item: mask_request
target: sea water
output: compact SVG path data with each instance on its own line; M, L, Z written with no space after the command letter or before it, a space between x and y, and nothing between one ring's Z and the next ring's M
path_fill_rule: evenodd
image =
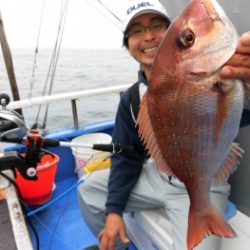
M138 64L128 53L125 48L115 50L71 49L62 49L59 55L58 62L55 73L52 90L52 94L66 93L73 91L79 91L96 88L116 86L124 84L132 84L137 80ZM34 49L18 49L12 51L12 56L16 79L21 99L25 99L31 97L37 97L42 95L48 74L52 55L52 49L43 49L39 50L35 61L35 56ZM78 118L80 124L90 123L114 118L119 100L119 94L85 98L77 101ZM69 127L73 126L72 108L70 102L60 102L50 105L48 111L47 128L52 129L60 127ZM39 124L43 124L44 119L45 107L41 108L38 119L37 118L38 110L38 106L28 108L24 108L23 112L28 128L37 120ZM8 93L13 101L5 66L3 62L2 54L0 52L0 93ZM51 77L46 85L50 85ZM32 73L34 68L34 76ZM49 95L47 90L46 95Z

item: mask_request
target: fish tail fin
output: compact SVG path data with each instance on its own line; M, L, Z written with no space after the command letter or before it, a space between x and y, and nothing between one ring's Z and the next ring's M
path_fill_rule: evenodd
M187 250L191 250L201 242L203 238L204 238L209 235L213 234L214 235L226 237L228 238L232 238L237 236L233 229L231 227L220 215L213 207L210 208L203 212L193 212L191 209L189 216L189 221L187 237Z

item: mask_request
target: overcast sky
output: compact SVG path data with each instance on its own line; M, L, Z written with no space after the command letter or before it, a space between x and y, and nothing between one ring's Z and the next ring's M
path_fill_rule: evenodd
M31 48L36 46L38 37L39 25L42 13L43 5L44 9L39 43L39 47L52 47L54 46L58 29L60 13L63 0L0 0L0 9L4 24L6 36L11 48ZM69 0L69 6L63 38L62 47L67 48L120 48L122 43L122 33L120 27L120 22L113 17L99 4L97 0ZM121 19L122 14L121 10L127 0L100 0L107 6Z

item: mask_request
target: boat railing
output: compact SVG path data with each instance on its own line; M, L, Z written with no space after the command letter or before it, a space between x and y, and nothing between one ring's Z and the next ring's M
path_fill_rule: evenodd
M111 94L120 94L125 91L125 90L131 86L130 84L123 84L125 85L121 85L109 87L97 88L79 91L70 92L66 93L55 94L48 96L34 97L17 101L13 101L8 104L6 108L13 110L40 105L55 103L62 102L70 101L71 103L73 118L74 126L75 128L79 128L79 122L77 112L77 106L76 101L82 98Z

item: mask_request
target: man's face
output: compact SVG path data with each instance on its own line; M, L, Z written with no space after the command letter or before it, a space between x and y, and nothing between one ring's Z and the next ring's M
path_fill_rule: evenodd
M167 29L166 24L162 16L152 13L148 13L139 16L134 19L131 23L128 28L128 49L131 55L140 63L144 70L151 70L152 65L155 53Z

